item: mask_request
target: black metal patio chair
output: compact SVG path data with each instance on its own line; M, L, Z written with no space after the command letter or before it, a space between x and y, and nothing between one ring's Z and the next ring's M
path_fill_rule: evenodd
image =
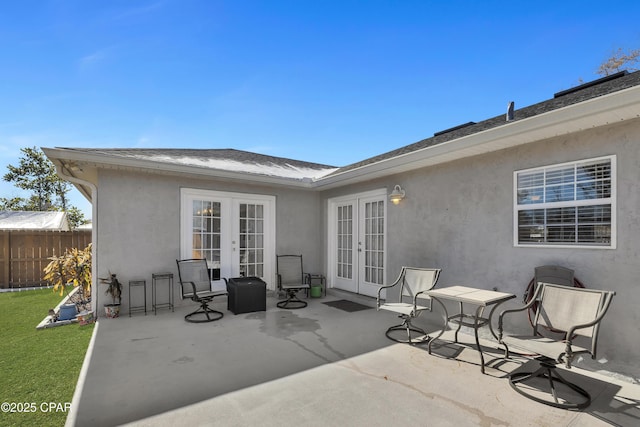
M218 290L212 291L211 285L210 274L206 259L186 259L184 260L176 260L178 268L179 278L181 286L182 299L190 299L200 304L199 308L193 312L186 315L185 320L189 322L200 323L218 320L223 317L223 313L213 309L208 305L215 297L228 295L226 290Z

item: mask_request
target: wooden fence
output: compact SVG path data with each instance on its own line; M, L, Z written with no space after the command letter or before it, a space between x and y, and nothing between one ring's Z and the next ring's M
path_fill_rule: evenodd
M42 281L43 271L50 261L49 257L58 256L64 253L67 248L75 248L84 249L91 241L91 230L61 231L0 230L0 288L17 288L45 286L46 282Z

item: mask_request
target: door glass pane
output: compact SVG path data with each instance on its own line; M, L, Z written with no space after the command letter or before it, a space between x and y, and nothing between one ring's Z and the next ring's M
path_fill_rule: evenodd
M220 203L211 201L194 200L192 206L192 249L191 254L192 258L202 258L207 259L212 275L212 280L220 280L221 250L220 207Z
M240 276L254 276L261 277L264 273L264 261L263 257L264 243L264 207L260 204L241 203L239 206L239 245L240 261L239 259Z
M365 203L365 222L364 239L365 245L364 250L365 254L364 261L364 278L366 282L376 284L383 284L384 268L383 262L384 256L384 200Z
M352 272L353 241L352 234L353 227L352 223L353 209L352 205L337 206L337 246L337 267L337 274L339 278L352 279Z

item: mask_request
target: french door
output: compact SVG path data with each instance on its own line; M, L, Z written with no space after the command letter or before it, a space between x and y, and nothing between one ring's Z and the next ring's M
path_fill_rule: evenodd
M329 273L331 281L336 288L370 296L376 296L379 287L384 283L385 265L386 191L382 190L329 200L329 256L330 264Z
M224 278L243 276L256 276L273 285L273 269L275 257L275 217L274 213L275 199L270 196L220 192L190 189L183 189L181 196L181 255L182 259L193 258L206 258L211 273L212 289L225 289Z

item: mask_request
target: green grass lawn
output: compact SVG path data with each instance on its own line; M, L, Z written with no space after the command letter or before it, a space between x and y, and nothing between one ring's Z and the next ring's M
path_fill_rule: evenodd
M50 289L32 291L0 293L0 403L16 404L13 408L22 410L22 413L7 413L5 404L0 412L0 426L63 426L68 412L65 407L70 405L78 377L91 336L94 325L82 326L75 324L40 330L34 329L47 314L49 309L54 307L63 299Z

